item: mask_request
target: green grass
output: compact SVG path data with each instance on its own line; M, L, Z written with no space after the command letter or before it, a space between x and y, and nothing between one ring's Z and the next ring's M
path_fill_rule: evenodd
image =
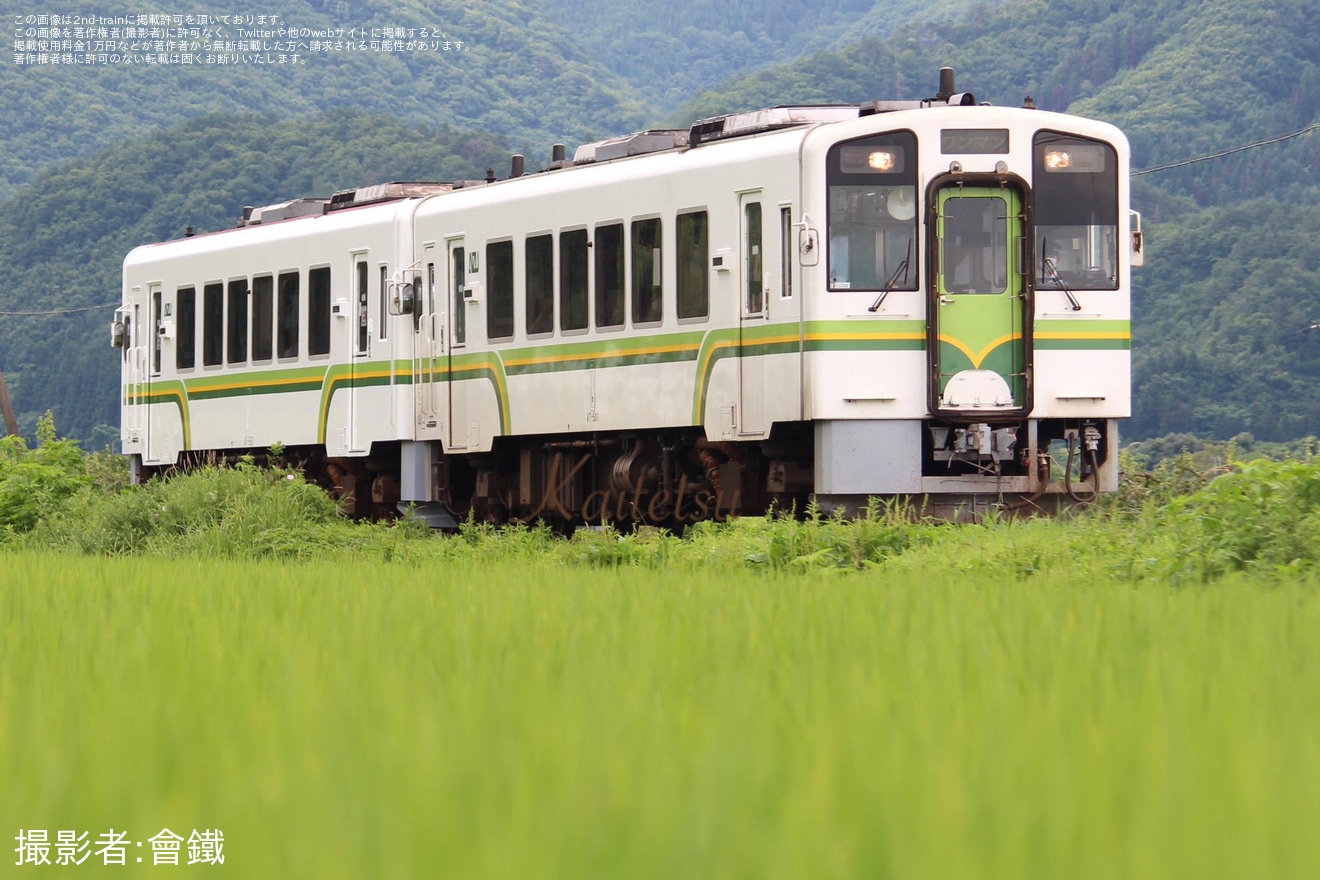
M1315 816L1320 815L1320 598L1314 581L1254 583L1232 574L1209 586L1132 585L1097 575L1102 549L1058 548L1068 524L1003 528L995 546L1017 548L981 571L946 554L964 545L974 560L977 531L903 553L895 566L832 576L758 570L745 557L767 547L754 521L728 539L736 562L721 570L713 544L705 572L694 563L593 568L574 555L600 541L498 562L459 558L460 539L415 561L245 562L220 559L98 558L0 551L0 825L11 842L20 828L122 830L141 842L162 830L223 829L226 875L244 877L931 877L1024 878L1311 877L1320 872ZM215 867L103 868L95 856L77 869L15 867L15 876L214 874ZM1048 562L1049 577L1033 571L1032 553Z

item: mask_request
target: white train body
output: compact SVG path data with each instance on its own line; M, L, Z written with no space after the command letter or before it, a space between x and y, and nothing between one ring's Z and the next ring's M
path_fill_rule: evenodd
M935 506L1084 496L1117 488L1117 420L1130 415L1130 266L1140 258L1139 233L1129 233L1127 141L1107 123L1034 110L971 105L947 88L938 98L897 106L784 108L699 122L690 132L646 133L591 145L547 171L490 182L387 185L261 209L235 229L136 248L125 260L122 309L123 447L143 474L209 455L262 454L281 447L332 485L359 511L412 504L442 522L471 510L489 518L679 522L796 501L855 508L871 496L920 496Z

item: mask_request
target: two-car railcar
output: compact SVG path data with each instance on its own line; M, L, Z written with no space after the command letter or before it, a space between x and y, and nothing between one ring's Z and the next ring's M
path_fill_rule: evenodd
M976 105L944 71L938 96L921 101L776 108L703 120L687 131L653 131L586 145L570 160L559 147L546 170L482 181L385 184L248 211L238 228L137 248L124 261L123 303L115 319L123 369L123 447L140 475L206 456L260 455L278 445L363 514L412 506L439 524L471 512L493 520L546 518L566 524L615 520L673 524L816 499L824 508L861 506L869 496L915 496L931 508L1080 499L1117 488L1117 421L1130 413L1130 267L1140 260L1140 233L1130 228L1127 139L1110 124L1040 110Z

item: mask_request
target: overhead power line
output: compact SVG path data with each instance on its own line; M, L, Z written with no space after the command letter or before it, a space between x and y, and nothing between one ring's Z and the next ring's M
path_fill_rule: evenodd
M0 316L31 316L68 314L91 311L119 306L118 302L110 303L84 307L46 310L0 310Z
M1137 171L1130 172L1132 177L1154 173L1223 157L1255 148L1277 143L1306 134L1314 130L1320 129L1320 122L1301 129L1265 140L1202 156Z

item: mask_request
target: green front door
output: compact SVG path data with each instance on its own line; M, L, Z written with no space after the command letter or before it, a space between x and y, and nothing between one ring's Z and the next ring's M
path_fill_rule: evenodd
M1030 409L1029 310L1027 280L1023 274L1025 241L1022 202L1019 192L1010 186L972 186L950 185L937 192L935 271L930 303L931 339L932 410L936 415L981 418L1022 415Z

